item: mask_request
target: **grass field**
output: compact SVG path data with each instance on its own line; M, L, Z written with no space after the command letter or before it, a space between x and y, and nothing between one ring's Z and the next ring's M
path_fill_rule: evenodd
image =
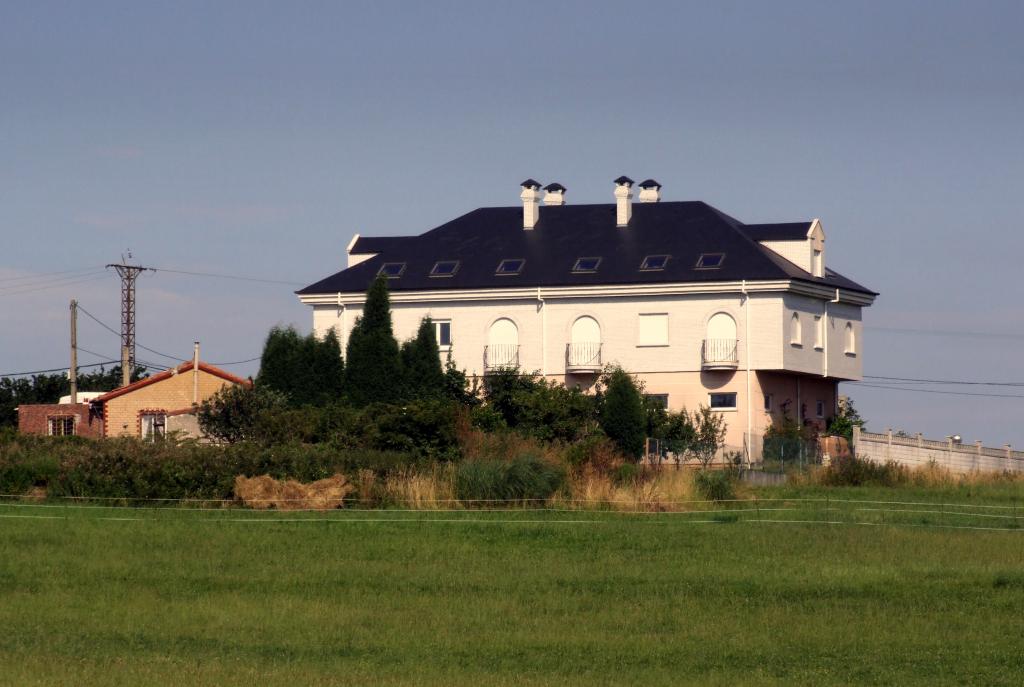
M0 504L0 684L386 685L971 684L1018 685L1024 682L1024 518L1011 507L1021 493L1016 489L944 493L833 489L828 502L776 501L738 511L644 514L561 511L449 512L357 511L281 514L228 510L74 508ZM764 491L768 495L818 499L823 489ZM861 502L896 499L930 505L882 505ZM933 505L953 495L972 508Z

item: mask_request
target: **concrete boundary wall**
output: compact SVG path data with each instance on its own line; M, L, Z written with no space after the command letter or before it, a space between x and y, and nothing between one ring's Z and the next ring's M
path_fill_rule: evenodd
M895 436L890 428L885 434L870 433L854 427L854 451L857 456L879 462L893 461L911 467L923 466L933 462L954 472L963 473L978 471L1013 472L1024 472L1024 451L1015 451L1008 445L998 449L982 446L980 441L970 444L960 444L948 439L942 441L926 440L919 433L915 437Z

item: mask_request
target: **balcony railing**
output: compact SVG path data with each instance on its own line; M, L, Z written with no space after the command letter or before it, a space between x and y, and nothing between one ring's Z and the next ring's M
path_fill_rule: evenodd
M706 370L729 370L738 368L738 341L734 339L705 339L702 345L702 368Z
M489 372L506 369L515 369L519 367L519 344L492 344L484 347L484 368L485 372Z
M566 345L565 361L567 372L596 372L602 370L602 344L598 342L589 342L585 343L570 343Z

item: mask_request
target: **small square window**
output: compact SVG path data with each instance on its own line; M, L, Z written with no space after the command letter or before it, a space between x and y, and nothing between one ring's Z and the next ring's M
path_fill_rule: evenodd
M451 277L457 272L460 265L460 262L456 260L450 260L446 261L439 261L435 263L430 273L430 277Z
M496 270L496 275L517 275L521 273L525 263L525 259L504 259L499 264Z
M52 417L48 419L48 434L51 436L70 436L75 434L75 421L74 417Z
M649 255L644 258L639 269L642 271L652 271L663 270L666 266L670 256L666 255Z
M389 262L382 265L378 273L385 276L390 279L395 278L399 278L404 272L407 264L403 262Z
M825 403L821 400L816 400L816 418L823 419L825 415Z
M145 412L140 415L140 422L142 438L151 440L156 438L160 438L165 435L166 419L166 414L161 412Z
M451 328L451 322L447 320L436 320L432 323L434 324L436 340L439 346L442 350L446 350L450 348L452 343Z
M727 410L736 409L736 404L737 394L733 392L734 393L711 393L709 396L710 406L712 409L723 410Z
M705 253L700 256L696 264L696 269L715 269L720 267L724 261L725 253Z
M582 257L576 261L572 269L572 273L589 273L596 272L601 261L601 257Z
M657 408L663 410L667 410L668 408L669 394L645 394L645 398L651 407Z

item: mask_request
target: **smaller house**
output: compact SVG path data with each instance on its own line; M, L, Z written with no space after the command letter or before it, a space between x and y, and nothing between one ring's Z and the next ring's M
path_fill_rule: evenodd
M85 402L70 404L62 397L62 403L23 405L18 408L19 432L55 436L74 435L96 438L128 436L147 439L163 435L170 431L178 431L187 436L201 436L194 408L228 385L250 384L250 382L207 363L190 361L114 390L96 395Z
M194 415L194 408L228 385L248 385L248 381L207 363L189 361L178 366L109 392L92 401L92 405L102 407L103 437L131 436L145 439L164 435L168 430L178 429L189 435L198 436L198 424L187 421L183 416Z

